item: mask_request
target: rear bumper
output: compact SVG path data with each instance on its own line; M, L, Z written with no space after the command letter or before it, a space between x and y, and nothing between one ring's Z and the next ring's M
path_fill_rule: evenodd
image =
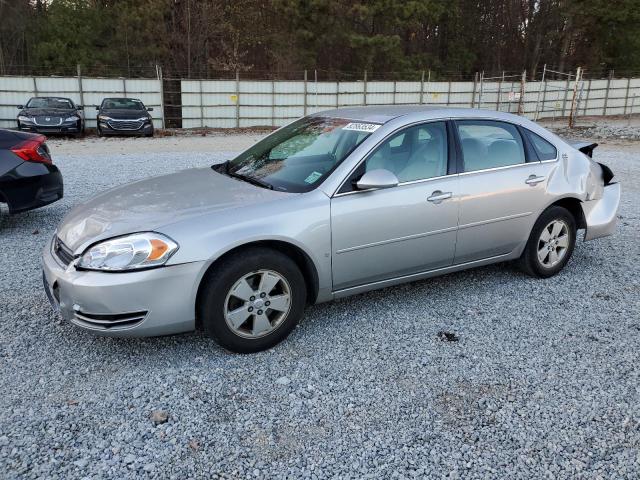
M0 190L8 205L10 214L20 213L50 204L63 198L64 189L62 175L55 165L29 162L24 162L4 176L5 181L0 182Z
M605 185L602 198L582 203L583 212L586 223L586 229L584 239L586 241L611 235L614 233L617 223L617 214L619 206L621 193L621 188L619 183Z
M65 267L54 255L49 241L44 250L42 262L44 287L54 309L58 310L62 318L76 326L98 335L120 337L142 337L172 334L195 330L195 294L197 282L203 265L199 263L191 263L127 273L110 273L77 270L73 264Z

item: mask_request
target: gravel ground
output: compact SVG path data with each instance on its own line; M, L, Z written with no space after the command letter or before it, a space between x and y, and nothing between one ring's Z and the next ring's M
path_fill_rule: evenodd
M597 160L608 163L624 186L617 235L589 243L580 242L564 273L544 281L531 279L508 265L491 266L362 295L310 308L302 325L283 344L267 352L246 356L226 353L201 334L129 340L92 337L59 320L51 311L41 286L39 254L68 208L99 190L142 177L211 163L256 140L250 135L227 144L224 136L208 138L212 153L191 146L188 139L169 139L185 148L172 150L165 143L144 153L136 139L101 141L96 149L86 141L52 142L53 153L66 178L66 199L51 206L10 218L3 207L0 221L0 476L6 478L281 478L640 478L640 211L640 143L604 144L596 150ZM442 331L455 334L457 341L447 341Z

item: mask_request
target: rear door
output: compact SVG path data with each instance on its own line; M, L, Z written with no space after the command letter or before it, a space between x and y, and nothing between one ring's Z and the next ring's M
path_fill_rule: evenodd
M461 192L459 230L454 264L460 264L507 254L525 242L538 215L544 207L548 165L539 161L517 126L506 122L483 120L460 120L456 122L458 138L462 153L462 163L459 167Z

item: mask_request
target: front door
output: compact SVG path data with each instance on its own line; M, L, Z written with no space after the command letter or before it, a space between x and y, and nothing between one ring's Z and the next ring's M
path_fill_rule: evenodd
M333 199L331 205L333 291L448 266L452 264L455 252L459 196L459 180L457 174L448 175L448 142L445 122L433 122L407 128L393 135L372 153ZM400 184L393 188L369 191L358 191L350 184L366 171L380 168L390 170L398 177Z

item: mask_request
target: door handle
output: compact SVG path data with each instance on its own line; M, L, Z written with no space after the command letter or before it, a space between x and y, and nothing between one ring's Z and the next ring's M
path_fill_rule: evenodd
M525 181L525 183L531 186L534 186L542 182L547 178L543 176L530 175Z
M439 204L440 203L444 200L448 199L452 197L452 192L443 192L439 190L436 190L426 199L430 202L435 204Z

